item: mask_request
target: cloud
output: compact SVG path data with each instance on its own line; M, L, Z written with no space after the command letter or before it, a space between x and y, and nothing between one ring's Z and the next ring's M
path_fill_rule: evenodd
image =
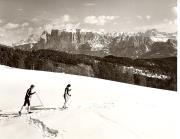
M28 29L28 34L32 35L31 34L33 33L34 29L35 28L29 27L28 27L27 31Z
M146 19L149 20L151 19L151 16L150 15L146 15Z
M113 25L118 25L118 23L116 22L114 22Z
M4 34L0 34L0 38L4 37Z
M20 26L25 27L29 26L29 23L27 22L23 22L25 23L21 23L23 24Z
M68 24L63 24L62 27L63 28L67 30L75 29L79 28L80 24L81 23L78 23L74 24L70 23Z
M45 14L46 11L43 11L43 15L37 15L30 19L31 21L39 24L40 23L44 23L42 24L49 22L53 20L53 17Z
M23 24L19 24L8 22L10 23L8 23L3 26L2 25L2 29L4 29L4 31L10 31L11 33L14 32L22 32L27 28L24 28L29 26L29 23L27 22L21 23Z
M98 22L98 20L96 16L87 16L86 18L85 16L84 22L90 24L97 24Z
M2 27L0 27L0 31L1 33L5 31L6 30Z
M33 18L32 19L33 22L38 22L39 20L39 19L35 17Z
M71 17L69 14L65 14L65 15L60 16L62 17L52 19L50 22L45 22L47 23L43 25L42 28L48 32L50 33L52 29L59 29L57 30L65 29L69 30L74 28L74 29L79 27L80 25L79 21L75 18Z
M176 32L177 30L177 23L176 22L178 21L174 20L170 20L166 19L168 20L164 20L164 22L158 24L148 25L138 27L134 28L136 32L137 31L146 31L146 30L154 28L160 31L167 32Z
M0 38L4 37L5 30L1 27L0 28Z
M105 25L107 22L112 21L118 18L118 16L106 16L103 15L99 16L88 16L84 18L84 22L88 24L103 25Z
M22 8L18 8L20 9L16 9L21 12L22 11L24 10Z
M163 21L164 21L164 23L171 25L176 24L177 26L177 19L171 20L165 18Z
M44 30L48 32L49 34L53 28L53 25L51 24L47 24L45 25L44 26Z
M93 3L85 3L84 6L95 6L97 4Z
M3 27L6 29L15 29L21 26L19 24L11 23L12 22L8 23Z
M149 15L144 16L144 17L140 15L137 15L136 18L138 18L140 20L146 19L149 20L151 19L151 16Z
M124 23L129 24L133 23L131 22L133 21L128 20Z
M165 22L167 22L170 21L166 18L162 20Z
M177 7L175 6L174 7L173 6L171 10L175 16L176 14L177 16Z
M57 25L67 23L72 21L70 15L66 14L64 15L59 18L55 18L51 20L50 24L55 25Z
M66 23L68 24L64 23L66 24L63 23L61 24L47 24L44 26L44 30L45 30L49 33L50 33L52 29L59 29L57 30L66 29L66 30L77 29L80 25L80 23L73 24L71 23Z
M143 19L143 17L139 15L138 15L135 17L141 20Z
M70 20L70 16L67 14L66 14L62 16L62 21L65 22L69 22Z

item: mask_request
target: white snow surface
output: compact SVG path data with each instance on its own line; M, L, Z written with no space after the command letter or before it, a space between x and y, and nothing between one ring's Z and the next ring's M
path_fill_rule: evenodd
M169 38L165 36L166 37L156 36L152 36L151 39L153 42L167 42L167 41Z
M178 120L179 116L177 112L179 111L178 103L179 97L179 93L175 92L143 87L121 83L93 78L58 73L54 73L39 71L26 70L11 68L4 66L0 66L0 139L47 139L51 138L64 139L177 139L178 131ZM24 114L20 117L12 117L19 110L23 103L26 91L32 83L35 85L35 89L42 101L44 106L39 106L41 104L37 96L33 95L31 103L33 114ZM63 97L64 89L69 82L71 84L72 91L70 92L72 95L68 102L68 109L62 111L60 108L63 104ZM26 113L25 109L22 113Z

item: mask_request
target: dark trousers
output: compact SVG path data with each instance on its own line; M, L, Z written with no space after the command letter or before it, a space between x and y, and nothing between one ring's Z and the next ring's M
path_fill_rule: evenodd
M26 106L27 103L29 107L30 105L30 100L29 99L25 99L23 106Z

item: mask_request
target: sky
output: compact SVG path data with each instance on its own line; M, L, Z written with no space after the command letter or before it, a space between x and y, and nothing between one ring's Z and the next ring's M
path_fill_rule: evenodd
M112 31L121 32L135 32L144 31L148 29L156 28L160 31L171 32L177 32L177 0L0 0L0 43L11 45L11 44L23 39L27 38L30 34L40 34L44 30L50 31L52 28L56 28L60 29L65 28L79 28L97 31L114 32Z

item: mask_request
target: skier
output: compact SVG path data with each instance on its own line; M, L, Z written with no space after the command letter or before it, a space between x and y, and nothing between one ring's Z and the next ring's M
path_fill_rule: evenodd
M33 92L32 94L32 89L36 86L32 85L31 85L29 89L28 89L26 93L24 102L23 107L22 105L20 112L19 110L19 115L21 115L21 112L24 106L25 107L27 103L28 106L28 110L27 108L28 113L32 113L30 111L30 99L32 95L36 93L37 92Z
M68 100L71 95L70 93L69 95L69 91L71 91L70 87L72 86L69 84L68 84L65 89L64 95L63 96L65 101L63 107L62 108L66 109L67 108L66 104Z

